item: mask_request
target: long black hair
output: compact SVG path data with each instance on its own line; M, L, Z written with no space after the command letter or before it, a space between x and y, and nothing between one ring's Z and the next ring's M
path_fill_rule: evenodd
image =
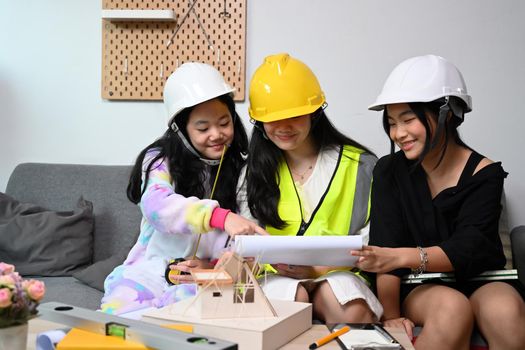
M247 191L248 203L251 214L263 225L269 225L279 229L285 227L286 223L279 217L277 208L280 197L280 192L277 177L279 164L284 158L283 152L270 140L265 136L264 129L262 122L256 122L255 126L253 129L249 147L249 153L247 173ZM318 150L333 146L350 145L363 150L368 153L373 154L370 150L337 130L327 117L323 109L320 108L311 115L311 125L310 134L312 135L314 143Z
M134 203L139 203L144 192L149 178L149 174L158 159L163 159L167 160L171 177L177 193L186 196L194 196L204 199L205 193L206 170L208 166L186 148L182 141L172 129L168 128L166 132L161 137L141 151L137 158L131 173L127 189L127 198ZM226 105L233 119L234 133L232 143L227 151L222 164L220 177L213 198L219 202L221 207L237 211L236 196L237 180L240 172L245 163L243 155L247 153L248 145L248 138L243 124L235 110L235 104L230 94L217 97L220 101ZM186 127L191 113L194 107L189 107L180 112L176 117L177 124L187 140L191 142L188 136ZM144 159L148 151L156 148L159 152L147 165L144 185L142 181L142 171ZM219 165L211 167L208 189L212 187Z
M444 117L441 124L439 120L440 109L447 103L457 104L461 109L466 110L466 106L461 99L451 96L450 102L443 99L427 102L407 103L418 119L423 125L426 131L426 138L423 150L419 156L417 161L413 164L413 169L420 165L427 154L439 145L441 145L439 160L435 167L436 168L440 165L446 152L449 141L451 138L459 145L471 149L461 138L457 129L463 121L463 115L460 116L454 115L450 119L448 115ZM392 155L395 151L395 143L390 137L390 127L388 119L388 115L386 105L383 111L383 127L390 140L390 151ZM432 136L432 134L428 118L429 114L431 118L433 118L437 126ZM439 142L442 137L445 142Z

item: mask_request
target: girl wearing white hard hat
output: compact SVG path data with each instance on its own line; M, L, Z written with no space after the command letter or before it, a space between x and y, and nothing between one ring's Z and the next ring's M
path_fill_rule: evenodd
M497 281L471 281L474 277L485 271L503 269L505 265L505 257L498 231L503 183L507 175L499 162L495 162L479 154L461 140L457 128L463 122L464 114L472 110L472 102L460 72L453 64L439 56L427 55L408 59L400 64L392 71L375 103L368 108L383 111L383 126L391 141L392 153L380 159L374 171L371 214L370 245L361 251L352 251L353 255L359 256L358 266L367 271L377 272L377 292L385 310L383 321L387 326L404 327L411 337L413 325L424 326L415 343L416 349L469 349L472 329L477 326L489 344L490 349L523 349L525 345L525 304L517 289L518 285ZM401 278L410 273L419 277L426 272L454 272L455 281L430 280L423 284L401 284ZM393 152L396 145L400 150Z
M120 314L151 306L162 306L196 294L196 286L191 283L191 276L183 275L193 268L209 268L222 251L229 235L244 234L267 234L264 230L252 222L234 213L237 209L236 194L237 179L245 161L248 143L246 132L236 112L232 95L233 90L214 67L201 63L184 63L167 79L164 89L164 103L168 111L168 129L162 136L143 150L138 156L130 177L127 193L129 199L140 206L143 216L138 239L125 261L108 276L104 284L105 294L102 300L102 311L113 314ZM169 264L178 259L183 260L177 264Z

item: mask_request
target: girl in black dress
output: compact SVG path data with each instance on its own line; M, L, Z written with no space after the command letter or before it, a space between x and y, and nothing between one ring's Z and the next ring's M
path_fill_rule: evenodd
M387 326L404 327L411 338L414 325L424 326L415 343L416 349L469 349L470 338L473 327L477 326L491 349L523 349L525 345L525 305L523 299L514 287L504 282L470 282L470 278L484 271L502 269L506 262L498 232L503 182L507 174L499 162L494 162L474 151L460 139L457 128L463 121L464 113L471 112L471 98L468 94L462 75L456 67L441 57L428 55L408 59L396 67L389 76L380 95L370 109L383 111L383 126L391 141L391 154L379 160L373 174L370 245L351 254L359 257L357 266L366 271L377 272L377 292L384 309L383 321ZM413 285L400 284L401 276L411 272L417 275L426 272L455 272L456 283L435 282ZM394 154L395 145L401 149Z

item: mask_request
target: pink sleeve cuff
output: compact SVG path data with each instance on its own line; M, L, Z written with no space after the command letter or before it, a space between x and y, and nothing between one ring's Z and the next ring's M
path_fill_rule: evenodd
M218 207L213 210L211 217L210 224L211 228L217 228L221 230L224 230L224 226L226 218L226 217L231 211L231 210Z

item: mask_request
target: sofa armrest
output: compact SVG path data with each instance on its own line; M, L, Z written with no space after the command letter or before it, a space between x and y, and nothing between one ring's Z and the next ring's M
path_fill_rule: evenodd
M518 269L518 277L521 283L525 286L525 225L521 225L513 228L510 233L511 245L512 249L513 261L514 268Z

